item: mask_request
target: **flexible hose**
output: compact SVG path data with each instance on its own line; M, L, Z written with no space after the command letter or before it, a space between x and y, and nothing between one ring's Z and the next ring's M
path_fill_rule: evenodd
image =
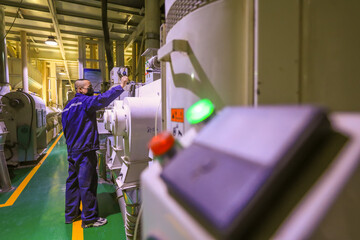
M101 0L102 21L102 25L104 38L104 43L106 54L108 66L108 73L110 74L111 71L114 66L112 52L110 46L111 46L110 41L110 40L107 17L107 0ZM103 79L103 82L107 81L105 80L107 79Z

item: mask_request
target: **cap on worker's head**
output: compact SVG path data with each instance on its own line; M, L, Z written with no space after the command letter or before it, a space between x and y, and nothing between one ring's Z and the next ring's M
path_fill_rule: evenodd
M155 156L159 156L164 154L169 151L172 147L174 145L175 141L174 137L169 132L165 131L157 135L152 138L149 143L148 146L152 151Z

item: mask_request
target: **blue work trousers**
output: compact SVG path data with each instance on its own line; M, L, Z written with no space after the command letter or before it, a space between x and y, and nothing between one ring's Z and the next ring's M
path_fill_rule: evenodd
M96 170L97 163L97 159L95 151L90 151L83 153L77 154L73 154L68 157L69 166L68 171L69 175L66 182L66 197L65 216L65 220L70 222L78 216L81 212L81 216L82 220L85 224L93 222L98 219L98 205L96 196L97 192L98 178ZM80 210L80 200L82 203L82 212Z

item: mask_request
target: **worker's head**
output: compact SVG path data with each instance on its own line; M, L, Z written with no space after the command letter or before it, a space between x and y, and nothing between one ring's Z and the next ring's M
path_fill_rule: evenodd
M75 81L75 88L77 93L79 93L90 96L93 96L94 92L94 90L90 81L86 79L79 79Z

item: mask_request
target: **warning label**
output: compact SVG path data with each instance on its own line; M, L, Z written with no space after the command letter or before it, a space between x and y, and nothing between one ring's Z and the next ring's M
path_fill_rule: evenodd
M174 137L182 137L184 133L184 124L182 123L177 123L173 122L171 123L172 133Z
M172 109L171 110L171 121L174 122L179 122L183 123L184 121L184 109L182 108L174 108Z

